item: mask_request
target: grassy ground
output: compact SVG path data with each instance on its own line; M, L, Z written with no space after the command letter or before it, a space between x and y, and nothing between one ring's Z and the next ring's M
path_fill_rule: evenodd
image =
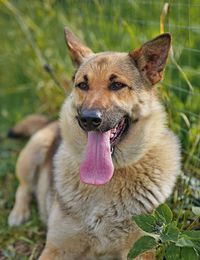
M18 260L25 259L36 259L44 244L45 232L45 228L40 221L35 203L33 202L31 206L31 210L32 216L30 220L25 224L18 228L14 228L10 229L7 224L7 218L10 211L13 205L14 201L14 192L17 186L17 181L14 174L15 170L15 166L16 160L20 150L24 145L26 141L24 140L8 140L6 137L7 130L11 124L5 121L0 127L0 139L1 143L0 158L0 222L0 259L14 259Z
M68 92L70 89L69 82L73 69L66 50L63 34L63 27L67 25L86 41L90 47L96 51L111 50L127 51L138 46L143 42L159 34L159 18L162 7L164 1L111 1L76 1L72 0L64 1L31 1L31 7L28 1L4 1L0 1L1 15L1 57L0 61L1 71L0 107L0 139L1 143L0 158L0 259L36 259L39 252L43 246L45 234L45 228L40 221L35 203L32 204L32 217L28 222L19 228L11 229L7 227L7 217L12 207L17 183L14 175L16 159L25 141L11 141L6 138L6 133L11 126L25 116L33 112L45 113L51 118L57 117L59 108L65 96L63 92L58 85L62 85ZM199 16L200 6L197 0L188 6L189 1L171 1L170 20L165 22L166 29L172 33L175 56L193 86L190 88L174 64L170 62L166 71L165 79L159 87L161 97L169 114L169 125L179 136L182 144L184 172L177 183L175 191L168 202L175 215L180 227L200 228L198 219L194 217L191 211L192 205L200 206L199 196L200 182L200 158L199 133L200 125L199 106L200 102L199 79L200 68L199 63L200 54L199 43L199 35L200 31ZM53 69L53 76L48 74L42 67L48 63ZM59 83L55 84L55 76Z

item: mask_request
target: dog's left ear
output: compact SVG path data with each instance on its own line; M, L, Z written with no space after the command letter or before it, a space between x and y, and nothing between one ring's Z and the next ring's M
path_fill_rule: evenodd
M67 27L64 28L65 38L70 54L71 58L73 62L76 66L80 66L81 64L84 60L86 58L92 54L94 53L80 41Z
M154 85L162 79L163 72L166 64L167 59L171 45L171 36L169 33L165 33L144 44L140 48L129 53L136 63L137 66L140 72L150 85Z

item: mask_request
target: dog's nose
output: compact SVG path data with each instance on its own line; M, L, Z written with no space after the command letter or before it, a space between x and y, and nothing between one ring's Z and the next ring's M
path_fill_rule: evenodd
M93 131L97 129L100 125L102 121L102 114L99 109L88 110L90 109L86 109L82 110L78 117L79 123L82 128L87 131Z

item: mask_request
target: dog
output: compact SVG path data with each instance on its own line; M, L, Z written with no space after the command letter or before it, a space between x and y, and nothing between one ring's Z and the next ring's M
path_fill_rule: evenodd
M127 254L132 246L143 233L130 218L134 215L152 212L157 206L165 201L171 193L180 169L180 147L178 139L168 128L166 122L166 114L162 105L159 100L155 86L162 78L171 44L171 37L169 33L162 34L152 40L145 43L139 48L126 53L110 52L95 53L78 39L69 29L65 28L65 38L71 58L76 67L76 71L73 80L74 88L62 106L59 122L51 122L35 133L21 153L17 162L16 171L20 183L16 193L16 201L8 220L10 226L19 225L29 217L30 213L28 205L33 192L36 196L41 218L47 224L48 229L45 247L39 259L43 260L68 259L91 259L127 259ZM153 259L153 254L147 254L142 259Z

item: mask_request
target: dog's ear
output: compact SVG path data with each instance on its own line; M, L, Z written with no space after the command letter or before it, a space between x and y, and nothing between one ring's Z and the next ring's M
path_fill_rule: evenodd
M76 66L80 66L80 65L84 60L86 58L92 54L94 53L80 41L66 26L64 29L65 38L70 54L71 58L73 62Z
M141 48L134 50L130 53L130 55L134 60L140 72L151 85L153 85L160 81L162 78L163 73L166 63L169 52L171 45L171 36L169 33L165 33L142 45Z

